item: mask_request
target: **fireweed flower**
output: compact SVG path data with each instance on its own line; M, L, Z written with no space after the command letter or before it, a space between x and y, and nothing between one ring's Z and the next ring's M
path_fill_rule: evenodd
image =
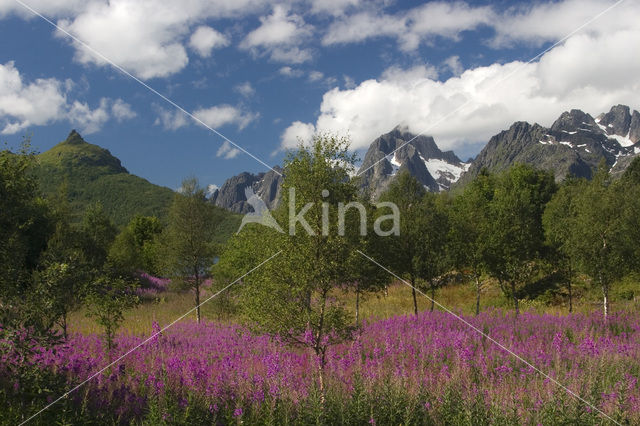
M189 410L192 404L201 404L202 411L243 417L276 405L291 407L293 419L315 393L317 359L311 350L285 345L281 339L251 333L241 325L204 322L200 324L186 322L177 324L121 361L116 367L86 384L87 389L76 394L74 399L80 406L84 397L89 407L104 407L104 411L120 414L122 423L140 419L151 401L172 397L178 409ZM449 315L439 312L426 312L415 316L401 316L365 323L356 340L328 347L325 374L325 389L347 404L357 386L364 397L377 402L383 389L413 398L425 413L435 412L447 403L443 395L454 389L463 400L503 413L521 412L524 423L537 424L536 413L548 405L572 400L562 389ZM640 422L640 390L638 386L638 361L640 357L640 314L613 314L606 325L599 314L575 314L570 317L522 313L516 330L509 313L493 310L467 320L571 389L580 390L583 395L599 395L596 406L607 413L624 412L632 424ZM0 381L23 386L10 375L15 362L36 365L58 375L70 388L108 363L98 335L70 335L67 344L51 349L39 348L31 359L22 359L18 353L10 349L0 351ZM138 345L145 337L122 333L116 337L115 357ZM362 420L384 419L377 411L383 404L372 403L372 413ZM607 365L606 380L593 380L603 365ZM624 333L611 333L611 324L616 324ZM156 333L161 327L155 322L149 332Z

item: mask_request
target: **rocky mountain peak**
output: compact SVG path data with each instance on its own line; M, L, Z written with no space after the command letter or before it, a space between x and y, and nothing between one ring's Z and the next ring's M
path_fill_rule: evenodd
M624 146L630 146L640 141L640 114L635 109L632 113L627 105L615 105L609 112L599 115L596 121L598 125L605 134L616 139Z
M529 164L539 168L553 171L558 181L569 175L588 178L603 158L611 168L614 174L621 172L640 151L640 146L636 146L640 139L640 115L636 110L631 113L629 107L622 105L616 105L607 113L601 114L595 119L589 114L577 109L565 112L548 128L535 124L531 125L524 122L514 123L509 129L494 136L476 158L469 170L460 180L460 184L470 181L483 167L498 173L517 162Z
M85 144L87 143L78 132L74 129L73 128L65 140L62 142L64 143L72 145L80 145Z
M226 180L222 187L214 191L210 197L210 201L214 204L218 206L237 213L245 214L252 211L252 207L247 201L247 188L264 201L267 208L272 209L276 207L279 201L282 178L282 169L278 166L274 166L273 170L263 173L254 174L246 172L241 173Z
M612 107L608 113L604 113L598 116L598 124L600 124L608 134L626 135L628 134L631 122L631 115L630 108L625 105L617 105Z
M413 134L406 127L398 126L397 127L373 141L366 154L358 173L362 178L363 188L375 198L383 192L399 171L406 169L430 191L438 191L448 189L452 183L456 181L467 166L451 151L442 152L431 136Z
M550 129L554 131L564 131L569 132L576 131L580 129L585 129L588 131L598 128L596 122L591 115L580 110L576 109L572 109L571 111L565 112L553 123Z

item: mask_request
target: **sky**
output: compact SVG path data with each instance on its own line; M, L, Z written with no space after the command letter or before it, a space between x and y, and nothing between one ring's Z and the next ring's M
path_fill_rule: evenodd
M517 121L537 122L548 127L562 112L576 107L597 116L619 102L640 110L640 2L633 0L569 0L538 2L343 0L277 1L239 0L0 0L0 140L15 147L28 135L37 151L45 151L66 138L71 129L77 129L87 141L109 149L129 171L154 183L176 189L184 177L197 177L203 186L221 186L227 178L244 171L258 173L282 162L287 151L319 131L348 137L361 158L373 139L401 124L414 133L432 135L441 149L452 150L464 160L477 154L490 137Z

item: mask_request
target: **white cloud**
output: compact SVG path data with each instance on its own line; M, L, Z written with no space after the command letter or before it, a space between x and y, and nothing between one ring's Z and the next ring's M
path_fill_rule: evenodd
M408 32L399 36L404 50L411 50L416 49L422 41L429 41L436 36L453 39L457 39L462 31L475 29L483 25L488 25L495 21L495 14L490 6L471 6L464 2L440 2L436 1L427 3L411 10L407 13L407 22Z
M53 17L67 16L71 14L81 13L91 1L83 0L31 0L26 2L30 7L46 16ZM33 13L28 10L17 2L13 0L0 0L0 18L13 13L24 18L34 18Z
M271 51L270 59L276 62L290 63L294 64L298 64L306 62L312 59L312 53L311 49L301 49L295 45L291 47L274 47Z
M161 125L166 130L176 130L187 125L191 119L185 114L179 110L168 110L161 108L157 107L159 117L155 119L154 125Z
M608 10L615 3L607 0L565 0L557 2L535 3L509 9L497 20L493 24L497 34L492 41L494 47L512 46L515 42L526 42L540 47L545 42L555 42L567 36L569 32L590 22L579 31L592 35L603 35L612 31L628 29L637 29L638 25L637 17L640 13L640 4L636 2L623 2Z
M280 68L278 72L282 75L286 77L299 77L303 75L304 74L301 70L293 68L289 66L285 66Z
M390 36L396 37L406 31L406 18L399 16L394 16L379 14L367 11L358 13L333 22L329 27L322 40L323 45L329 45L361 42L371 38Z
M80 129L81 133L88 134L94 133L101 129L104 124L109 120L109 101L105 98L101 98L99 107L95 109L91 109L88 104L84 102L74 101L69 110L68 116L71 123Z
M118 122L120 122L134 118L138 115L132 110L131 106L119 98L114 101L108 98L101 98L97 108L93 109L85 102L75 101L70 107L67 114L68 120L84 134L90 134L99 131L108 120L113 118Z
M318 71L311 71L309 74L309 81L314 82L322 80L324 78L324 74L322 72Z
M426 79L435 79L438 77L438 73L435 67L427 65L418 65L405 70L397 66L393 66L385 70L381 75L381 79L393 82L411 89L418 83Z
M245 127L251 122L257 119L258 115L256 114L245 112L235 107L228 105L220 105L207 108L202 108L194 111L193 115L210 127L215 128L221 127L230 124L235 124L239 129L243 129Z
M225 141L221 147L218 150L216 154L217 157L222 157L225 159L232 159L236 157L237 155L241 153L241 151L237 148L233 147L228 141Z
M445 81L437 81L434 77L435 70L428 66L406 69L390 68L378 79L365 80L352 89L335 88L325 93L320 106L320 114L315 123L294 122L282 135L280 148L289 148L298 135L306 136L311 129L349 134L356 149L364 148L379 135L402 123L415 133L424 132L435 137L442 149L463 149L488 138L511 125L514 121L523 120L549 125L563 111L573 108L579 108L593 114L608 110L612 104L622 103L637 107L640 88L640 55L631 54L634 46L640 46L640 21L634 30L613 30L608 33L577 35L544 55L539 62L528 63L513 62L469 69L457 77L452 77Z
M189 46L197 52L202 57L206 58L211 56L211 53L214 48L220 48L228 46L230 42L224 35L212 28L207 26L199 26L191 36L189 42Z
M62 82L54 78L38 79L32 82L26 82L13 62L9 62L4 65L0 64L0 122L3 127L0 133L7 134L12 134L20 131L30 126L46 125L55 122L66 120L86 133L95 133L112 117L119 121L133 118L136 114L127 103L120 99L112 100L108 98L102 98L97 108L93 109L85 102L77 100L69 101L69 94L73 89L74 85L67 82Z
M240 129L242 129L259 117L259 114L244 111L236 107L223 104L217 106L213 106L206 108L199 108L192 112L193 116L211 128L216 129L230 124L234 124ZM165 130L176 130L190 124L193 120L187 115L179 110L168 110L157 107L158 115L154 123L156 125L162 125Z
M103 1L96 0L88 2L72 1L44 2L38 1L32 5L35 9L48 15L60 18L57 23L66 31L71 33L103 55L137 76L144 79L169 76L180 71L187 65L189 60L185 47L188 42L200 55L210 54L212 48L220 47L224 40L207 30L198 30L189 38L192 28L201 24L208 19L233 18L261 13L268 3L264 0L224 0L220 1L194 0L175 2L160 0L121 0ZM105 60L58 31L58 36L70 42L76 50L75 59L82 64L107 65ZM34 17L14 2L6 1L0 7L0 12L14 12L26 17Z
M60 20L59 25L65 30L73 34L110 60L142 78L165 77L183 69L188 64L188 57L184 46L177 40L188 31L186 10L177 3L167 3L163 8L153 2L138 2L123 0L93 6L70 20ZM82 64L106 65L107 61L78 43L72 42L76 50L75 59ZM67 36L58 33L62 38ZM174 4L172 8L167 5Z
M352 89L356 87L356 85L355 80L351 77L347 75L343 75L344 83L345 88L350 89Z
M299 121L295 121L284 131L281 137L281 148L286 149L294 148L303 143L310 141L315 132L315 125L308 123L304 123Z
M336 16L343 15L346 10L358 7L362 2L359 0L312 0L311 11L313 13L324 14Z
M474 7L462 2L456 2L452 3L435 1L392 15L381 12L379 8L359 12L335 21L331 24L323 38L322 43L326 45L363 42L368 39L382 37L389 37L396 38L402 50L408 51L417 49L422 42L431 42L437 36L456 40L462 31L475 29L482 25L489 25L494 19L494 13L489 6Z
M636 28L640 7L639 2L624 2L599 15L614 4L611 0L568 0L524 3L502 10L492 6L476 6L463 1L446 2L442 1L431 1L419 6L392 14L384 13L384 4L368 4L365 8L346 0L329 0L312 5L312 11L334 10L336 19L331 22L322 39L323 45L358 43L374 38L387 37L396 39L401 49L405 51L413 51L423 44L433 44L438 37L455 40L459 39L463 31L472 31L484 26L495 29L495 35L488 43L495 48L509 47L522 42L538 46L546 42L555 42L567 36L569 32L589 22L580 32L595 35L603 35L613 29L618 30ZM354 13L343 15L344 9L355 9Z
M456 77L460 75L465 70L460 60L460 57L456 55L449 57L443 61L443 68L449 71Z
M239 84L234 87L234 90L243 96L247 98L252 96L255 94L255 90L249 81Z
M111 113L116 120L120 122L126 120L134 118L137 116L137 112L133 111L130 105L121 99L116 99L111 106Z
M63 90L61 82L53 78L39 79L29 83L24 82L19 71L11 60L4 65L0 64L0 122L3 126L2 133L7 134L15 133L31 125L44 125L59 120L65 116L66 110L66 96Z
M301 16L294 14L290 14L288 8L283 5L275 5L271 15L260 18L261 25L246 35L239 47L250 50L256 54L264 53L269 55L271 60L278 62L293 63L301 63L310 60L312 56L310 49L298 47L309 38L313 31L312 27L304 22Z

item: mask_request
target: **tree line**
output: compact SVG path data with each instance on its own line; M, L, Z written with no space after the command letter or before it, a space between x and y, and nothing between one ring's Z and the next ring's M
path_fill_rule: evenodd
M336 330L331 321L346 322L350 312L333 299L336 288L355 293L355 324L359 323L360 296L384 289L392 279L358 252L366 253L411 283L414 312L418 312L416 288L435 298L436 290L462 274L476 287L475 312L480 313L483 282L491 277L512 302L516 314L531 282L546 273L567 287L569 311L573 310L572 280L581 273L601 288L604 317L608 315L611 285L638 268L638 209L640 185L640 161L634 161L620 179L613 180L603 161L591 180L570 178L558 185L550 173L520 163L497 175L484 170L458 193L430 193L407 172L400 172L379 199L396 205L401 216L398 235L379 236L372 228L384 213L374 207L353 176L356 158L348 152L349 140L325 135L316 137L311 145L291 152L285 161L282 200L273 215L280 224L287 224L290 201L299 209L308 203L313 205L305 214L313 235L303 229L287 234L254 223L222 245L215 243L217 226L224 220L222 212L207 202L206 194L195 179L186 179L171 205L168 223L161 223L157 218L137 216L119 232L98 204L88 207L80 224L73 223L64 184L53 198L42 199L32 170L36 160L27 143L20 152L0 152L2 187L0 278L1 321L7 331L10 324L37 330L59 329L66 338L68 314L82 306L104 329L109 348L126 309L136 305L135 291L141 271L173 278L174 285L193 290L196 319L201 320L200 305L204 279L214 274L219 289L260 261L263 254L282 250L278 257L242 281L257 284L243 286L248 293L240 297L232 291L219 298L223 309L239 311L265 330L285 330L296 340L311 324L318 324L313 345L332 337L325 330ZM336 214L337 205L357 201L366 209L341 210L342 217ZM290 200L288 188L296 188L295 200ZM293 231L303 224L292 223ZM221 263L212 265L218 255Z

